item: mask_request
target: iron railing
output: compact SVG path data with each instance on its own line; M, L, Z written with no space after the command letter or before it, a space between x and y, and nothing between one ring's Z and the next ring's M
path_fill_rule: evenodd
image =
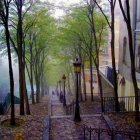
M123 97L118 97L119 104L120 108L120 112L134 112L135 102L135 96L127 96ZM115 112L115 97L104 97L103 99L104 111L107 112Z
M11 95L12 94L8 93L7 96L6 96L4 101L0 103L0 115L3 115L7 110L11 103ZM14 100L15 104L19 104L20 103L20 99L18 97L14 96Z
M84 126L84 140L139 140L140 138L140 132L138 130L132 131L123 131L106 129L96 128L89 127L85 125Z

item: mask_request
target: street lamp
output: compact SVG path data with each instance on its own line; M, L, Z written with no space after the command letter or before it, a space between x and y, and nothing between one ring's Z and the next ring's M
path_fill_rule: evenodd
M74 121L76 122L80 122L81 120L80 113L79 98L79 89L78 91L79 87L79 75L81 71L81 63L78 59L77 57L76 60L73 64L74 66L74 70L76 78L76 103L75 108Z
M64 106L66 106L66 102L65 93L65 86L66 78L65 73L62 78L64 82L64 91L62 92L64 92L63 105Z

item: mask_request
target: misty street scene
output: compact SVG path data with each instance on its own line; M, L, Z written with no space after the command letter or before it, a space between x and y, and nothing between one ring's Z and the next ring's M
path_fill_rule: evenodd
M140 0L0 0L0 140L140 140Z

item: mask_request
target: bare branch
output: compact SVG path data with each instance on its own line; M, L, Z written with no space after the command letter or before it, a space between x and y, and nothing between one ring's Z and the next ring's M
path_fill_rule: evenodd
M113 8L114 7L115 9L116 1L117 0L114 0Z
M107 22L109 27L110 27L110 30L112 28L110 23L107 17L107 16L102 9L101 6L99 6L98 2L95 0L94 1L98 7L105 18ZM108 1L109 1L110 0L108 0Z
M97 51L99 52L101 45L102 35L104 28L103 24L102 23L102 28L100 33L99 34L99 43Z
M123 16L126 22L128 21L128 20L123 7L122 2L123 1L119 0L120 9L121 9Z
M33 1L30 2L29 0L30 5L26 10L24 14L23 15L23 19L28 11L29 11L33 4Z
M15 44L10 34L10 40L14 49L15 49L15 50L18 55L18 49L17 49Z

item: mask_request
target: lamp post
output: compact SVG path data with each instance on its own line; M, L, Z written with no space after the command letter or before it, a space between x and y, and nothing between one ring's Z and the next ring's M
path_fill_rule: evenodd
M61 102L61 80L57 81L59 82L60 89L59 98Z
M64 83L64 87L63 91L64 89L63 93L64 92L63 105L64 106L66 106L66 102L65 93L65 86L66 78L65 73L62 78Z
M81 71L81 63L78 59L77 57L76 60L73 64L74 66L74 70L76 78L76 103L75 108L74 121L76 122L80 122L81 120L80 113L79 98L79 75Z

